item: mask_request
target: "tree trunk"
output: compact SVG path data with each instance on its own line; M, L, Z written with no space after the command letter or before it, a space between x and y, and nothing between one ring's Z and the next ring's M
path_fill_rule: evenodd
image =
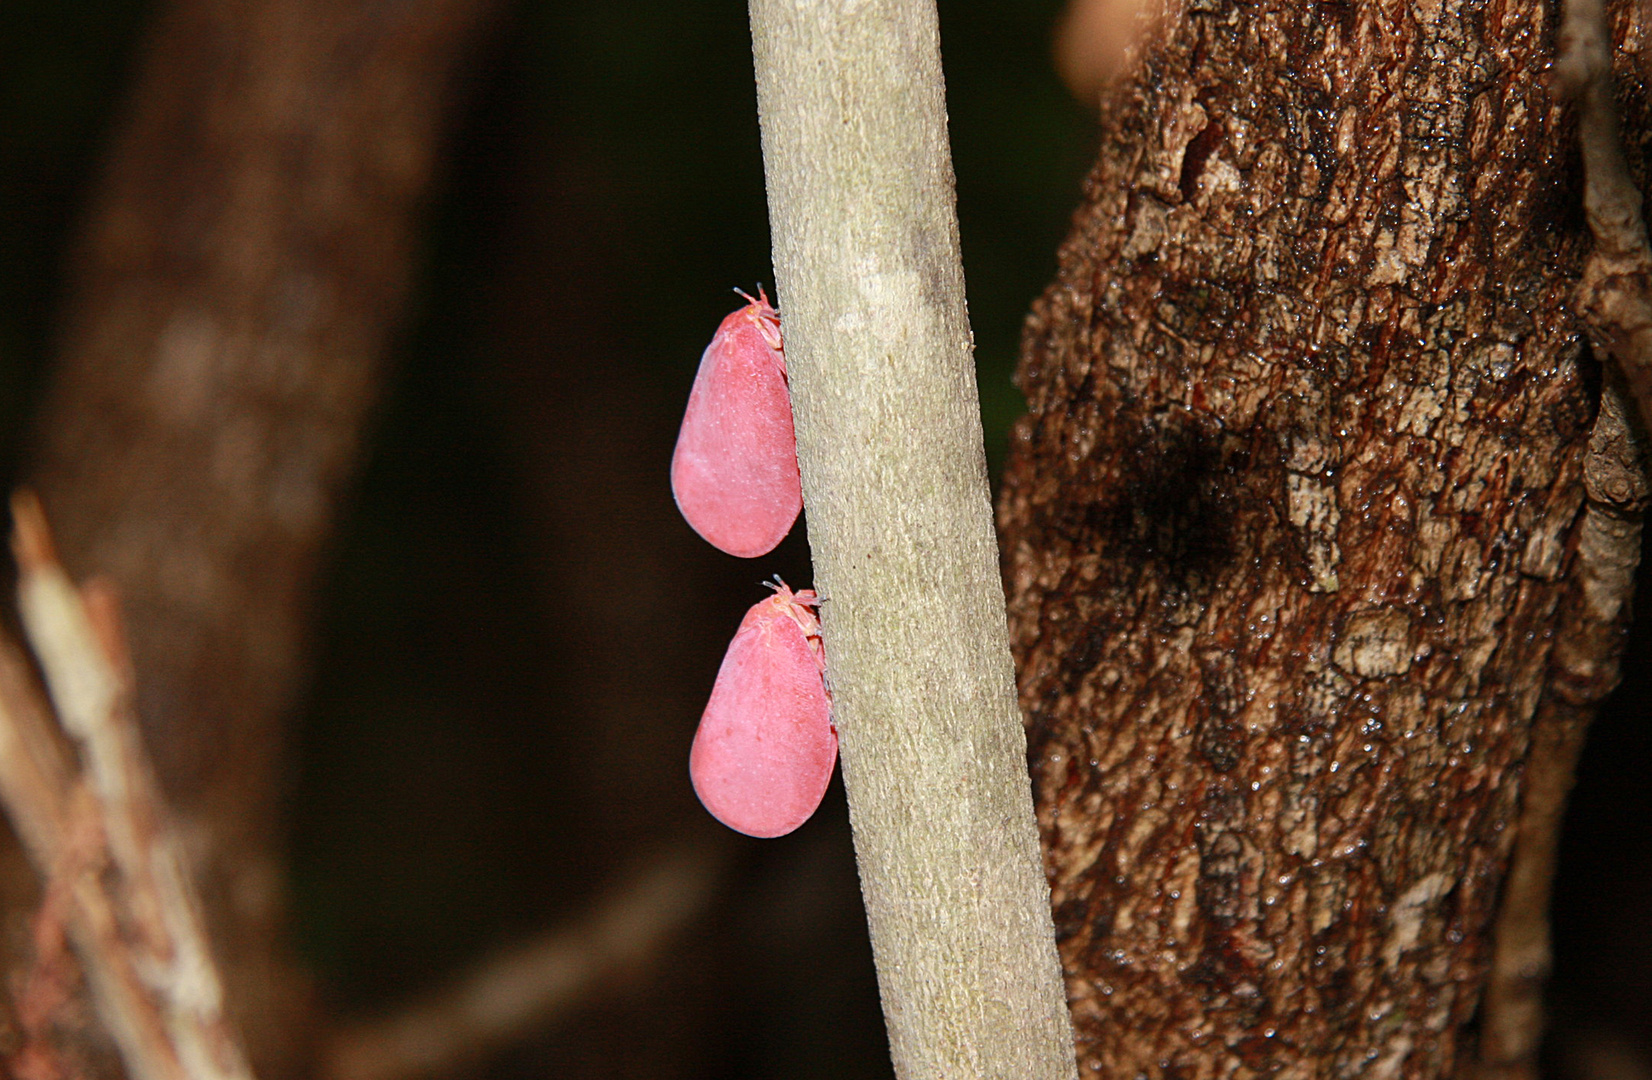
M1640 442L1602 402L1600 367L1588 356L1568 304L1585 249L1570 125L1548 94L1557 6L1544 0L1171 3L1135 74L1104 98L1102 148L1055 283L1035 306L1019 372L1031 412L1017 427L999 515L1037 802L1084 1077L1444 1077L1474 1067L1473 1022L1493 958L1493 928L1516 834L1542 865L1567 777L1542 777L1543 806L1521 807L1534 747L1568 747L1616 676L1628 581L1639 540ZM1548 877L1542 867L1516 894L1541 911ZM1530 1044L1503 1063L1529 1067Z

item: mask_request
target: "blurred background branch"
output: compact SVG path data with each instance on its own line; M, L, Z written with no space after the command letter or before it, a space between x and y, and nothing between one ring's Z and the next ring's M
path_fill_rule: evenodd
M25 673L10 641L4 641L0 690L0 796L48 887L34 936L37 953L46 949L44 928L57 921L65 923L87 974L97 1008L133 1080L251 1080L243 1050L226 1014L222 988L175 825L154 780L132 709L131 669L114 595L105 586L76 587L62 570L38 502L30 494L13 499L14 548L19 568L19 602L30 645L44 675L50 705Z
M138 713L160 782L180 817L231 996L260 1074L273 1079L300 1071L306 1052L307 990L283 948L281 780L288 763L283 727L305 672L308 616L319 556L354 464L386 347L412 272L417 212L427 198L455 72L490 5L482 0L431 0L409 4L181 0L158 12L73 263L56 362L38 410L31 475L58 529L64 560L74 573L107 575L130 613Z
M715 844L699 841L676 845L646 862L595 903L582 920L499 952L463 973L455 983L400 1013L338 1031L331 1041L324 1073L333 1080L397 1080L449 1074L561 1020L603 987L625 978L646 975L667 940L704 915L731 845L727 837Z

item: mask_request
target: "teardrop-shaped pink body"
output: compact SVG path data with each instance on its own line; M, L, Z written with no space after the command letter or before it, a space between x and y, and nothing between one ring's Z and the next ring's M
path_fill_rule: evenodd
M703 355L686 408L671 466L672 492L687 522L707 541L729 554L750 558L770 552L790 530L802 506L795 437L778 313L762 298L726 316Z
M816 598L810 589L794 594L782 585L773 596L754 605L743 619L725 655L690 751L690 774L696 793L708 811L729 828L754 837L776 837L793 831L812 815L828 786L836 760L837 737L830 719L830 698L824 684L817 618L804 604Z

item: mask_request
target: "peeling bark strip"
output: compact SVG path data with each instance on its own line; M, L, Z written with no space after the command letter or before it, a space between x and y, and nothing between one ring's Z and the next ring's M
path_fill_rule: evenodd
M1599 387L1567 306L1584 251L1567 160L1571 135L1545 84L1556 14L1549 3L1185 1L1170 11L1138 74L1105 102L1103 149L1057 277L1031 318L1020 376L1032 413L1017 427L1000 515L1038 807L1085 1077L1445 1077L1473 1060L1464 1032L1478 1005L1541 701L1544 745L1565 745L1614 679L1622 604L1589 605L1590 584L1615 579L1610 552L1589 574L1585 470ZM1639 525L1628 489L1600 499L1595 525ZM1564 642L1586 645L1593 667L1582 680Z
M428 189L454 69L492 1L175 0L157 28L88 233L61 357L42 415L35 480L75 574L112 577L130 614L141 718L159 779L198 849L191 852L234 1004L260 1076L272 1080L301 1071L308 1035L302 989L279 958L278 786L284 762L282 724L301 668L307 594L340 488L348 476L384 349L411 269L416 211Z

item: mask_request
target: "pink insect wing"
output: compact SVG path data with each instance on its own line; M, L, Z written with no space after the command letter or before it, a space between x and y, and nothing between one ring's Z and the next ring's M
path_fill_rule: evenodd
M726 316L703 356L688 401L671 467L673 494L686 520L703 538L726 553L755 558L773 549L791 528L802 506L797 454L778 313L763 298Z
M793 831L812 815L828 786L836 760L837 736L830 719L830 698L823 682L817 618L803 605L814 598L808 589L794 595L783 587L775 595L755 605L744 618L723 660L690 753L690 776L699 799L720 822L737 831L757 837L776 837Z

